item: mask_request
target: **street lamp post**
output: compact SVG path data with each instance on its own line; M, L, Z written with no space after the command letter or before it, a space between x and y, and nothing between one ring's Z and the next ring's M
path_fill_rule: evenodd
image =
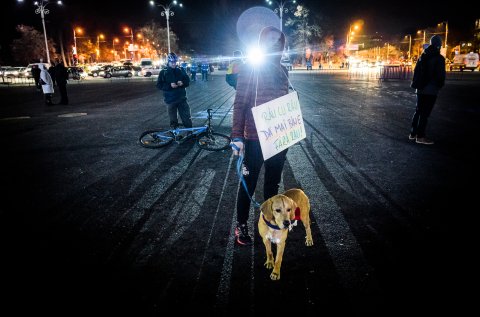
M161 15L166 17L167 29L168 54L169 53L171 52L170 41L170 36L169 21L169 17L174 15L174 12L170 10L172 6L177 5L180 7L184 7L182 3L177 3L177 1L175 0L170 3L170 4L166 6L161 4L157 4L153 1L149 1L152 6L154 5L162 7L163 11L162 10Z
M346 49L349 50L350 50L351 39L355 32L359 27L357 24L350 24L349 29L349 31L347 35L346 44ZM353 31L352 29L353 27Z
M75 51L74 54L77 54L77 47L76 36L76 32L74 27L73 31L74 41L74 47Z
M77 38L81 38L76 35L77 32L81 34L83 32L81 28L73 28L74 44L74 48L72 53L73 57L73 62L75 66L77 63L78 57L79 55L77 45Z
M407 37L408 35L409 39L409 43L408 56L409 61L411 58L411 47L412 39L411 34L409 34L404 37Z
M100 41L100 39L104 40L104 35L102 34L98 35L97 36L97 62L98 62L100 55L100 42L106 42L104 41Z
M47 59L48 64L50 64L50 56L48 47L48 43L45 24L44 18L46 14L49 14L49 10L45 7L49 4L49 0L42 0L40 1L35 1L34 4L37 8L35 11L36 14L40 14L42 21L42 22L45 44ZM62 5L62 1L57 1L57 5ZM23 0L16 0L19 2L23 2Z
M119 39L118 38L114 38L112 41L112 51L114 59L115 60L116 60L116 56L115 43L119 43Z
M448 32L448 21L446 21L445 24L445 55L447 52L447 48Z
M132 42L131 45L132 45L131 56L132 62L134 59L134 41L133 30L134 29L130 28L125 27L124 30L126 32L130 31L130 33L129 37L130 37Z
M421 34L423 31L423 41L419 48L418 55L419 57L420 55L420 48L421 48L423 52L424 48L424 45L426 41L426 30L419 30L418 29L417 34Z
M448 21L444 21L438 24L439 28L441 25L445 25L445 39L444 43L445 55L446 53L447 48L448 44L447 46L448 34ZM442 31L441 33L443 33Z
M285 4L289 1L283 1L277 2L279 1L274 1L277 5L277 8L275 8L274 12L279 14L280 20L280 30L283 31L283 13L287 13L289 9L285 8ZM273 1L270 0L266 0L266 2L270 5L272 5ZM296 2L297 1L293 0L292 3L295 4Z

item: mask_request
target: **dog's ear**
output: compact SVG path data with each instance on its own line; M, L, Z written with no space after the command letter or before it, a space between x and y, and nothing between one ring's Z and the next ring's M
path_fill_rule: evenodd
M273 199L271 198L266 201L260 206L260 211L264 214L265 218L267 221L271 221L273 219L272 208Z
M296 203L293 199L289 198L291 208L289 218L290 216L290 220L294 220L296 217L297 209L299 209L298 205Z

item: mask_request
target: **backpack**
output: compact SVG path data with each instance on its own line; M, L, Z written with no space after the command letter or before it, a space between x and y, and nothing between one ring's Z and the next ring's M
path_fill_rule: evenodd
M227 83L231 86L236 89L237 81L238 74L226 74L226 78L225 79Z
M230 64L228 67L225 79L228 84L235 89L236 89L239 67L239 62L237 61L235 61L231 63Z
M412 81L410 87L416 89L422 89L426 87L430 80L429 76L428 65L428 60L426 56L422 56L417 62L414 69Z

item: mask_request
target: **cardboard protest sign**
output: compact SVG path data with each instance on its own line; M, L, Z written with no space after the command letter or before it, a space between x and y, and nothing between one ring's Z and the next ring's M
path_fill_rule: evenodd
M253 108L252 111L264 159L265 160L298 142L306 137L305 129L297 93L293 92Z

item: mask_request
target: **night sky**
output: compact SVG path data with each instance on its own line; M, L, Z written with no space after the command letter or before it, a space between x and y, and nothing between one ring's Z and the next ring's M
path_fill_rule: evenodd
M338 41L343 41L350 23L360 18L365 21L364 32L371 35L377 32L386 38L397 38L422 28L432 27L443 21L449 20L449 40L470 40L475 19L480 17L465 7L461 10L452 10L452 6L416 1L392 1L392 3L366 0L358 1L333 1L305 0L296 2L307 5L313 15L318 15L321 19L320 25L326 33L333 33ZM185 52L192 51L207 54L228 54L238 43L236 32L236 21L243 11L254 6L267 6L263 0L184 0L182 8L174 8L175 15L170 18L170 29L180 37L179 45ZM141 27L153 19L166 28L166 19L160 15L160 8L150 6L148 0L125 1L115 0L64 0L64 6L59 8L53 0L49 5L50 14L46 16L47 32L51 37L53 32L63 32L63 37L67 43L72 41L73 25L81 26L94 37L101 32L108 37L121 36L123 26ZM40 16L35 14L32 0L24 0L24 4L18 4L16 0L2 0L3 16L1 20L3 31L1 37L2 57L5 53L5 49L16 36L15 26L19 24L31 25L41 31L42 29ZM156 1L167 5L170 1Z

